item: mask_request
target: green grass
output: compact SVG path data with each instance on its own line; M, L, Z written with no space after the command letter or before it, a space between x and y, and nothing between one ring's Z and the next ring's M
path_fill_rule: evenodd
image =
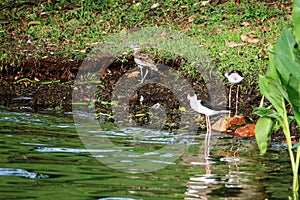
M159 4L155 9L150 7L158 2L152 0L142 1L138 3L132 3L132 1L81 1L77 0L67 1L43 1L35 6L25 1L7 1L0 2L0 18L1 22L0 41L0 69L14 68L24 59L33 58L38 59L46 55L61 56L68 58L83 59L87 56L86 50L94 47L96 42L101 42L112 35L126 29L145 27L163 26L173 30L177 30L200 42L215 62L220 73L233 69L239 69L247 75L262 73L267 65L267 58L257 56L265 52L268 44L275 42L283 29L289 24L286 6L278 3L274 5L256 1L251 2L243 1L239 6L235 6L233 0L221 5L207 5L203 7L199 1L169 0ZM241 34L247 34L251 32L261 40L254 45L245 42L245 45L233 48L226 46L226 42L242 43ZM247 86L255 82L257 76L249 76ZM271 27L271 30L264 32L259 31L261 27ZM241 22L250 22L251 26L241 26ZM38 25L28 25L32 21L40 22ZM217 30L222 30L219 34L211 34Z

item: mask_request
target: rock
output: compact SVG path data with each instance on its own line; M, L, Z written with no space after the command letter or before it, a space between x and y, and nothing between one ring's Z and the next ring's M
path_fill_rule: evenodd
M230 127L241 125L246 124L244 116L234 116L236 117L226 118L227 125L227 129L232 128Z
M253 137L254 139L255 135L255 124L248 124L242 127L237 128L234 133L235 136L246 138Z
M212 125L212 129L216 131L222 132L226 132L227 130L233 126L235 126L245 124L245 120L244 116L234 116L236 117L226 118L220 118L217 122Z
M227 130L227 122L225 118L220 118L219 120L212 125L212 129L216 131L222 132L226 132Z

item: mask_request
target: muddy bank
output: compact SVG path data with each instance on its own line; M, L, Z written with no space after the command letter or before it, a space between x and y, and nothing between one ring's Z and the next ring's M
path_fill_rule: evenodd
M71 111L72 93L75 78L79 68L81 67L82 61L78 60L69 60L61 58L54 58L48 57L43 59L37 60L32 59L23 61L15 71L3 70L0 84L0 104L8 109L18 109L27 106L29 110L36 112L49 108L57 108L57 110ZM101 87L103 91L99 90L97 95L99 101L110 101L114 86L121 77L130 70L136 72L134 76L140 76L139 71L135 65L132 57L129 57L127 63L121 63L118 61L113 62L110 66L99 72L101 77ZM165 105L171 110L174 107L178 107L178 103L175 96L165 87L156 84L147 84L138 88L133 97L138 95L138 100L142 95L144 99L142 107L151 106L160 102ZM243 94L243 85L241 84L242 89L240 93L239 112L245 116L250 115L253 107L257 107L260 98L254 85L252 90L247 92L247 94ZM206 99L210 99L207 95L207 86L200 74L196 74L194 78L183 75L185 78L200 97ZM179 70L181 62L177 61L166 61L162 64L172 67L175 70ZM228 97L220 96L223 100L218 101L223 104L227 104L223 101ZM131 99L129 103L133 105L137 102ZM229 86L226 86L226 93L228 93ZM169 102L165 102L167 98ZM233 105L235 103L233 98ZM140 107L135 105L136 108ZM235 90L233 90L233 95Z
M44 112L57 113L72 112L72 94L74 87L74 80L83 61L77 60L55 59L49 57L38 61L34 60L23 61L18 70L13 72L4 70L0 79L0 106L5 109L16 111ZM165 86L157 84L143 84L128 98L128 104L132 118L137 124L141 125L149 123L150 118L149 109L159 102L165 110L168 119L163 127L171 131L177 128L180 121L180 105L176 95ZM136 77L140 77L139 71L134 64L133 57L127 58L127 63L122 63L122 68L120 61L115 61L108 67L104 70L100 70L101 83L97 87L97 93L95 96L96 101L94 103L98 117L104 117L108 121L114 121L114 118L106 117L111 115L111 95L118 80L127 72L133 71ZM239 110L240 114L246 116L246 121L251 122L255 121L258 117L251 114L253 108L259 105L260 97L255 85L254 87L245 94L243 84L240 85L242 89L240 93ZM208 99L207 92L207 86L199 73L193 78L185 77L194 90L201 98ZM175 70L180 69L180 62L176 61L165 61L165 65L171 66ZM274 136L272 140L281 141L285 139L280 129ZM298 135L296 127L296 123L293 123L291 129L292 134L296 138ZM227 96L222 96L219 101L224 105L224 99L227 100ZM226 95L228 94L229 86L226 86ZM235 95L235 90L233 90L233 98ZM234 97L232 106L235 104Z

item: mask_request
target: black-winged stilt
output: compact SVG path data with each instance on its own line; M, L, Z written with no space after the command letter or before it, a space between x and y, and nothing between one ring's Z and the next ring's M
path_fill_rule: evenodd
M192 95L188 94L187 97L190 102L190 105L192 109L201 114L204 114L205 116L206 121L207 131L205 139L205 156L209 156L209 145L211 133L211 129L210 116L225 113L229 113L229 110L226 110L226 108L222 106L217 105L213 105L209 102L204 100L198 100L196 95L195 94L191 96Z
M146 77L148 73L148 69L155 71L158 71L158 69L152 57L149 53L141 51L140 46L139 44L133 44L128 47L131 48L134 50L134 60L136 64L137 64L140 69L141 75L141 83L143 83L143 82ZM144 76L143 74L143 68L146 68L146 72Z
M231 84L230 83L229 97L229 101L228 99L229 103L228 104L229 110L231 110L231 102L232 86L235 84L237 84L241 82L244 78L245 77L243 77L241 72L237 70L234 70L230 72L226 72L225 75L225 76ZM236 92L236 104L235 115L237 115L238 111L238 97L239 89L239 85L237 85Z

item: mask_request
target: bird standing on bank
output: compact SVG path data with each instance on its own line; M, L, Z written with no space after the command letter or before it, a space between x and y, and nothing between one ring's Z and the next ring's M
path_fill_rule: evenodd
M140 46L139 44L133 44L128 47L131 48L134 50L134 60L136 64L137 64L140 69L141 75L141 83L143 83L148 73L148 71L149 69L154 71L158 71L157 65L155 63L152 57L149 53L143 52L141 51ZM145 75L143 75L143 68L147 69Z
M231 102L232 86L235 84L237 84L241 82L244 78L245 77L243 77L241 72L237 70L233 70L235 71L227 72L226 71L225 76L231 84L230 86L229 95L229 101L228 99L229 103L228 103L229 105L229 110L231 110ZM235 115L237 115L238 111L238 97L239 89L239 85L237 85L236 92L236 106Z
M216 105L212 105L210 102L202 100L198 100L196 95L195 94L191 96L192 95L188 94L187 97L190 102L190 105L192 109L201 114L204 114L205 116L206 121L207 131L205 139L205 156L209 156L209 150L210 146L209 146L211 134L211 129L210 116L219 114L228 113L229 113L229 110L226 110L226 108L222 106Z

